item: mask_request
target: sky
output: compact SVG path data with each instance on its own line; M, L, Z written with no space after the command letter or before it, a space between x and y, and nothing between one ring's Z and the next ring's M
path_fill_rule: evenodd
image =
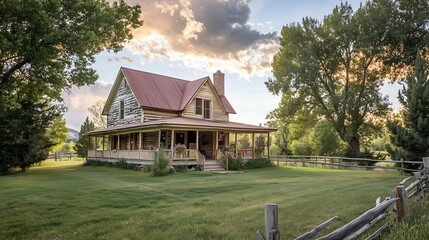
M141 4L142 11L141 18L144 22L143 26L134 31L132 40L124 44L123 50L117 53L104 51L97 55L96 60L92 67L97 71L99 78L93 85L71 89L63 93L64 101L68 109L65 115L67 126L74 129L79 130L86 117L90 115L87 109L98 101L106 100L121 66L187 80L194 80L207 76L211 78L217 69L225 73L225 94L238 114L230 114L230 121L259 125L266 122L266 115L277 107L280 101L280 96L275 96L268 91L263 83L272 77L271 66L272 57L279 49L278 39L282 26L295 22L300 22L303 17L309 16L322 20L325 15L329 14L336 5L340 4L341 0L258 0L252 1L234 0L124 0L129 5ZM382 95L388 95L394 109L400 108L397 98L399 84L386 84L381 89ZM348 0L356 10L362 1L358 0Z

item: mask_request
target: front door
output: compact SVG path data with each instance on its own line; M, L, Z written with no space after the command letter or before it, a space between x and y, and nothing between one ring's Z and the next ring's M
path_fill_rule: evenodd
M198 141L199 139L199 149L202 154L207 158L205 159L213 159L214 157L214 143L213 139L214 135L213 132L206 132L200 131Z

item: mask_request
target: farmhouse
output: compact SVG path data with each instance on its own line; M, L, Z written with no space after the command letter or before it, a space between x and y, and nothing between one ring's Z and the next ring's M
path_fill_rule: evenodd
M160 147L163 147L165 157L171 160L172 165L180 164L199 165L205 170L223 169L218 161L223 155L221 149L231 146L235 146L235 153L245 159L269 155L269 134L277 129L232 122L229 121L229 114L237 114L224 94L224 74L219 71L213 74L213 84L209 76L193 81L189 81L131 69L122 67L119 72L105 104L102 114L107 116L107 128L95 130L87 133L90 138L88 154L88 159L93 159L107 161L116 161L120 159L124 159L131 163L142 164L151 164L155 158ZM241 148L237 140L239 134L247 134L250 138L250 145Z

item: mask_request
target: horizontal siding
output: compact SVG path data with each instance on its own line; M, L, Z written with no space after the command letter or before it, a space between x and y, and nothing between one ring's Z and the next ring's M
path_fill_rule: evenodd
M149 148L157 147L158 143L158 136L159 132L157 131L155 132L151 132L143 133L142 138L143 136L143 150L152 150Z
M190 104L189 104L183 112L183 116L193 118L204 119L204 115L199 115L195 114L196 108L196 102L195 98L201 98L207 100L211 100L212 104L211 108L212 112L211 111L212 119L215 120L228 121L228 113L224 113L221 103L215 95L216 94L209 85L207 82L200 90L192 100Z
M161 111L151 110L144 109L143 112L143 121L145 122L157 120L165 118L175 117L179 115L178 113Z

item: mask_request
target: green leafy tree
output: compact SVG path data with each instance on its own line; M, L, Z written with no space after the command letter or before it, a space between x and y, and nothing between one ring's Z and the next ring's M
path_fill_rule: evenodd
M314 148L315 154L323 156L327 156L336 154L341 147L339 138L335 131L333 130L331 125L329 121L323 120L315 124L314 131L312 137L312 141Z
M91 114L91 121L94 122L96 129L100 129L108 127L107 126L107 116L101 114L104 107L106 101L102 100L99 100L93 105L89 108L88 109L88 110Z
M72 149L70 144L65 143L61 146L60 151L63 152L71 152Z
M314 149L313 151L313 146L311 136L311 132L307 133L298 139L294 140L291 144L291 150L293 155L313 155Z
M54 146L49 150L52 152L59 150L67 140L67 135L66 135L69 130L66 126L66 123L65 118L64 120L62 116L55 118L53 123L51 127L49 127L47 131L47 135L49 136L50 140Z
M282 94L287 97L286 101L293 105L298 102L303 102L315 108L323 117L329 121L341 139L348 143L353 152L353 157L359 157L362 136L369 136L379 131L382 125L376 120L384 117L388 109L388 100L379 93L380 87L386 77L394 76L395 70L398 65L393 56L403 56L413 44L404 44L409 40L415 40L409 34L428 33L428 16L420 17L425 24L411 32L406 36L394 36L398 28L403 30L416 23L412 16L413 5L405 4L411 9L405 10L399 9L406 1L381 0L367 1L355 13L349 4L345 3L338 6L321 22L310 17L305 17L301 23L295 23L284 26L281 33L280 42L280 51L274 56L272 65L274 77L266 82L267 89L275 94ZM426 4L421 1L415 1L421 3L423 9L428 9ZM428 41L418 43L428 46ZM401 65L406 68L408 62Z
M81 127L79 134L79 138L74 147L74 150L79 157L86 158L89 144L89 137L84 135L84 134L93 130L95 130L95 127L93 122L88 120L90 119L87 117L85 121Z
M58 107L50 105L47 101L30 99L26 99L16 103L20 105L20 108L12 108L8 111L0 111L0 170L2 174L7 174L11 168L18 167L23 171L32 165L46 159L49 153L49 149L54 145L46 133L46 129L53 124L53 120L52 116L59 117Z
M239 147L239 148L246 149L250 147L250 139L248 134L244 134L238 139Z
M257 136L256 135L255 144L255 156L258 158L263 156L266 145L265 138L265 136L261 134Z
M47 103L55 101L61 104L62 100L61 93L73 86L82 86L94 83L98 77L95 71L90 67L94 62L94 56L104 50L117 52L122 49L123 43L132 38L132 29L139 27L142 23L139 19L141 11L139 6L128 6L122 1L111 3L101 0L95 0L81 1L77 0L63 1L48 1L36 0L20 1L6 0L1 2L0 13L0 114L2 126L10 126L10 128L0 128L0 145L8 145L5 139L13 139L14 146L9 146L13 149L20 149L20 154L27 156L34 156L36 162L47 150L43 148L53 146L42 139L37 147L40 154L36 154L34 149L18 147L26 145L29 139L35 140L47 135L46 131L53 121L63 109L58 107L51 111ZM23 130L18 127L14 127L19 116L28 119L29 114L37 112L30 120L37 122L45 121L46 124L25 128L25 137L17 138L23 135ZM3 167L15 166L16 157L6 156L1 159ZM14 154L11 150L2 150L5 155ZM46 112L38 112L37 107ZM24 162L23 169L28 166ZM35 103L29 107L29 102ZM28 158L28 163L34 161ZM28 113L22 113L26 109Z
M391 142L396 148L390 146L387 148L393 159L398 159L403 158L412 161L421 161L423 157L429 156L429 76L426 64L419 54L418 54L414 73L409 75L406 80L403 89L399 91L399 99L405 110L403 113L403 123L397 120L388 122L387 126L391 134Z

